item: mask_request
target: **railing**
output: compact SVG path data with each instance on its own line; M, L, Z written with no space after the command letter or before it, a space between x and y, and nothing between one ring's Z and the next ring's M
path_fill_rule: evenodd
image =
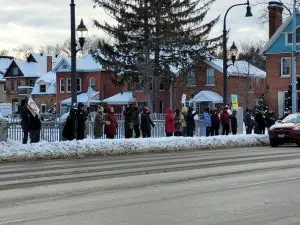
M41 141L46 141L51 142L62 141L62 130L65 123L58 120L51 121L42 121L41 137ZM10 126L8 130L8 136L10 140L21 141L23 136L22 128L21 128L19 116L13 116L9 118L9 124ZM165 124L164 120L158 120L153 117L153 121L156 127L152 128L151 136L156 138L165 136ZM205 128L203 120L197 120L196 125L195 136L205 136ZM116 138L120 139L125 137L124 120L120 120L121 116L120 115L118 122L118 126ZM91 138L94 138L93 132L93 128L94 122L90 121L87 124L86 135Z

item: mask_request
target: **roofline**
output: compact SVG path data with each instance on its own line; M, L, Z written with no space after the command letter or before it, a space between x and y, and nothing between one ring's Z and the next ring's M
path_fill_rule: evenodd
M293 16L291 16L293 15L289 16L286 20L277 30L269 40L266 44L263 49L263 53L266 54L265 52L266 52L277 39L279 36L283 31L289 24L292 20ZM297 9L297 15L299 15L299 11Z
M202 60L206 63L211 66L215 69L222 73L223 73L223 68L217 65L211 61L207 60ZM228 75L232 76L237 75L243 75L243 73L229 72L228 70ZM254 74L251 73L249 74L251 77L260 77L264 76L264 75L260 75L258 76ZM255 66L250 63L250 65L254 66L255 67ZM265 77L266 76L266 72L264 71L265 73ZM239 61L243 61L245 60L241 60ZM258 70L259 68L256 67ZM263 71L263 70L259 69L262 71ZM247 75L248 77L248 74L246 74Z

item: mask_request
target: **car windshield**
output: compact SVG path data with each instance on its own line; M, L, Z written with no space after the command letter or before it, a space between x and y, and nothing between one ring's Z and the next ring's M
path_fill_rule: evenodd
M282 123L300 123L300 114L292 114L286 117L286 118L282 120Z

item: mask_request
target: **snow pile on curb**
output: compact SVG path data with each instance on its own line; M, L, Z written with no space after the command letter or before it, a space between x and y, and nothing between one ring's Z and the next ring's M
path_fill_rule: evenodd
M237 135L235 136L196 137L190 138L181 137L134 139L120 139L110 140L104 139L102 140L88 139L81 141L51 142L43 142L35 144L22 145L20 142L11 141L0 143L0 161L16 161L25 160L46 159L83 157L90 155L115 155L135 153L154 152L188 151L204 149L218 149L269 145L269 140L268 135Z

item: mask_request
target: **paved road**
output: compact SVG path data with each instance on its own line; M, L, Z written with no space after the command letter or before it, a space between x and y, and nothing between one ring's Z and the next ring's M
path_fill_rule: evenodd
M82 225L86 224L113 225L244 225L260 224L265 225L275 225L300 224L300 148L292 147L272 148L258 148L180 153L151 154L111 157L96 157L78 160L39 161L22 163L8 163L0 164L0 224L45 225Z

